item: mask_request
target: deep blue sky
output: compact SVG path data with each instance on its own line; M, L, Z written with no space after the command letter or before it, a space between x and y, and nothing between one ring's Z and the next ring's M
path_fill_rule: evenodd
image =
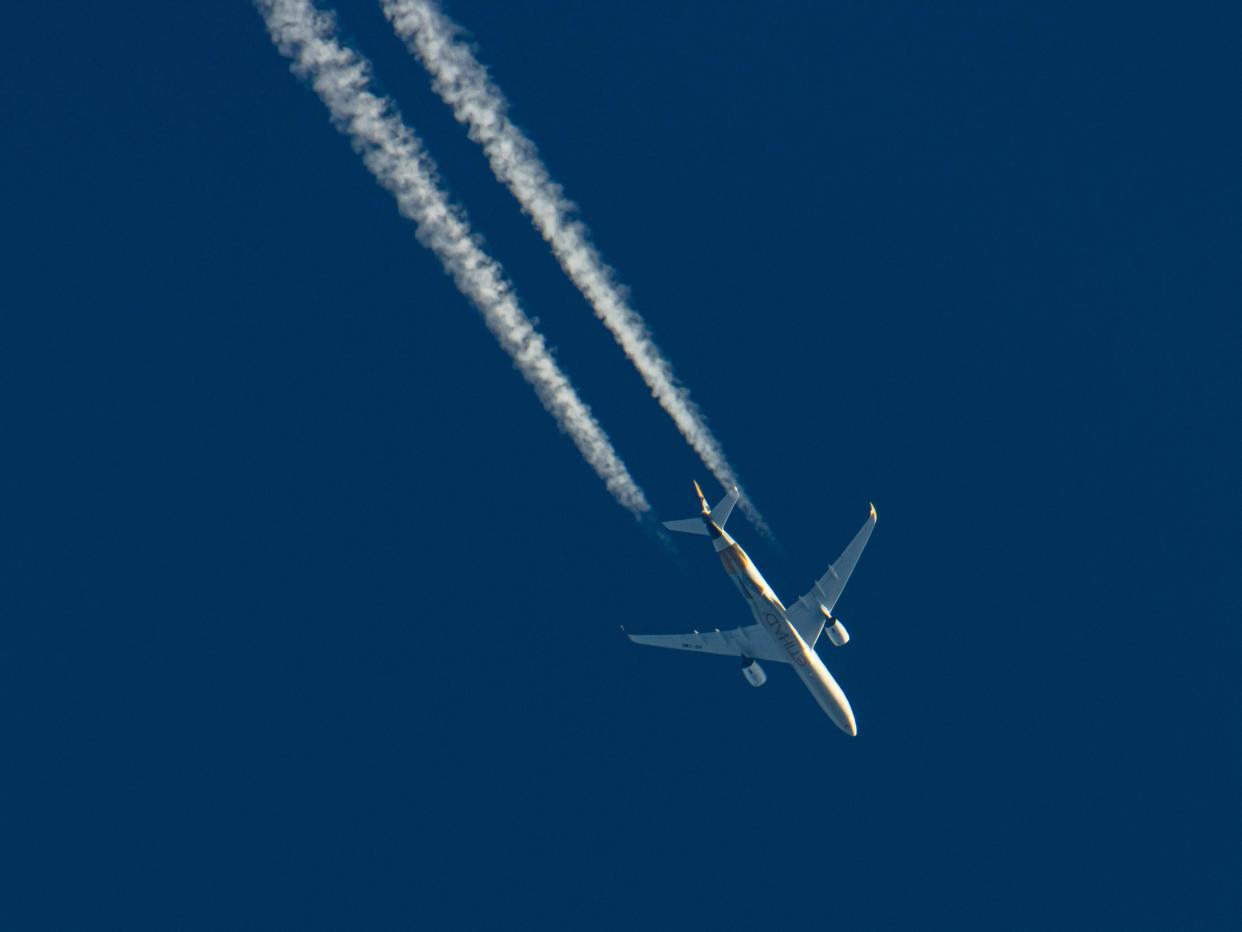
M858 713L859 738L837 732L786 669L753 691L730 660L641 650L617 631L742 625L749 617L706 546L688 537L667 555L613 502L283 60L246 2L24 4L5 19L3 426L0 661L6 928L513 928L517 927L1236 928L1242 924L1239 452L1239 15L1230 3L1184 7L970 3L930 12L924 3L449 3L613 264L778 535L778 549L737 518L731 528L786 600L801 594L877 504L880 525L839 607L854 641L826 657ZM719 493L369 1L339 4L345 34L376 62L379 85L394 96L664 519L692 512L691 477Z

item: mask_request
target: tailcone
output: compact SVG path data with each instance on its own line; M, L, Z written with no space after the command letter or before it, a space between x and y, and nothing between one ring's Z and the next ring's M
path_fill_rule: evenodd
M693 485L701 507L701 514L705 517L710 517L711 510L700 487L696 481L692 480Z

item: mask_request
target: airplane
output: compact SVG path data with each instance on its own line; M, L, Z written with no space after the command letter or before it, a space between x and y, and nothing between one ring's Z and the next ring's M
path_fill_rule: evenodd
M665 522L664 526L673 531L710 537L727 574L745 597L757 623L733 630L675 635L626 635L637 644L741 657L745 679L754 687L761 687L768 679L758 660L790 664L824 711L837 726L851 736L857 736L857 724L848 699L813 648L825 629L832 646L844 646L850 638L842 622L831 614L876 524L876 510L871 504L869 518L834 564L816 582L810 590L787 609L740 546L723 529L740 495L735 485L715 507L710 509L697 481L693 484L702 509L699 517Z

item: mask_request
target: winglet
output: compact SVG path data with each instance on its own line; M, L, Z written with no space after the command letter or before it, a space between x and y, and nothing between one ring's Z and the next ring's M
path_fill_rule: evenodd
M874 521L877 517L876 509L872 502L870 505L870 518Z

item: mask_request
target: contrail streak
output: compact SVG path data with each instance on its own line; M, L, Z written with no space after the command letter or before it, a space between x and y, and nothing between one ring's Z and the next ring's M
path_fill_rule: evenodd
M308 0L255 0L275 46L292 62L292 71L308 80L329 111L335 126L346 135L376 180L394 196L402 214L416 223L417 238L435 254L462 293L472 301L497 339L543 403L621 505L640 517L650 512L649 504L590 411L554 361L544 341L518 303L511 286L497 262L487 255L470 229L463 211L451 202L442 187L434 164L414 132L405 125L391 101L370 91L371 66L365 58L337 41L334 18L316 9Z
M649 333L641 316L629 306L613 272L591 241L589 232L540 158L533 142L508 119L508 101L460 37L461 28L445 16L433 0L381 0L381 4L395 31L432 76L434 89L453 111L457 120L468 126L469 136L481 145L496 177L508 187L548 244L567 275L573 281L641 375L650 390L706 466L726 489L740 482L687 390L677 383L670 366ZM743 493L740 502L743 512L769 539L772 534L753 504Z

